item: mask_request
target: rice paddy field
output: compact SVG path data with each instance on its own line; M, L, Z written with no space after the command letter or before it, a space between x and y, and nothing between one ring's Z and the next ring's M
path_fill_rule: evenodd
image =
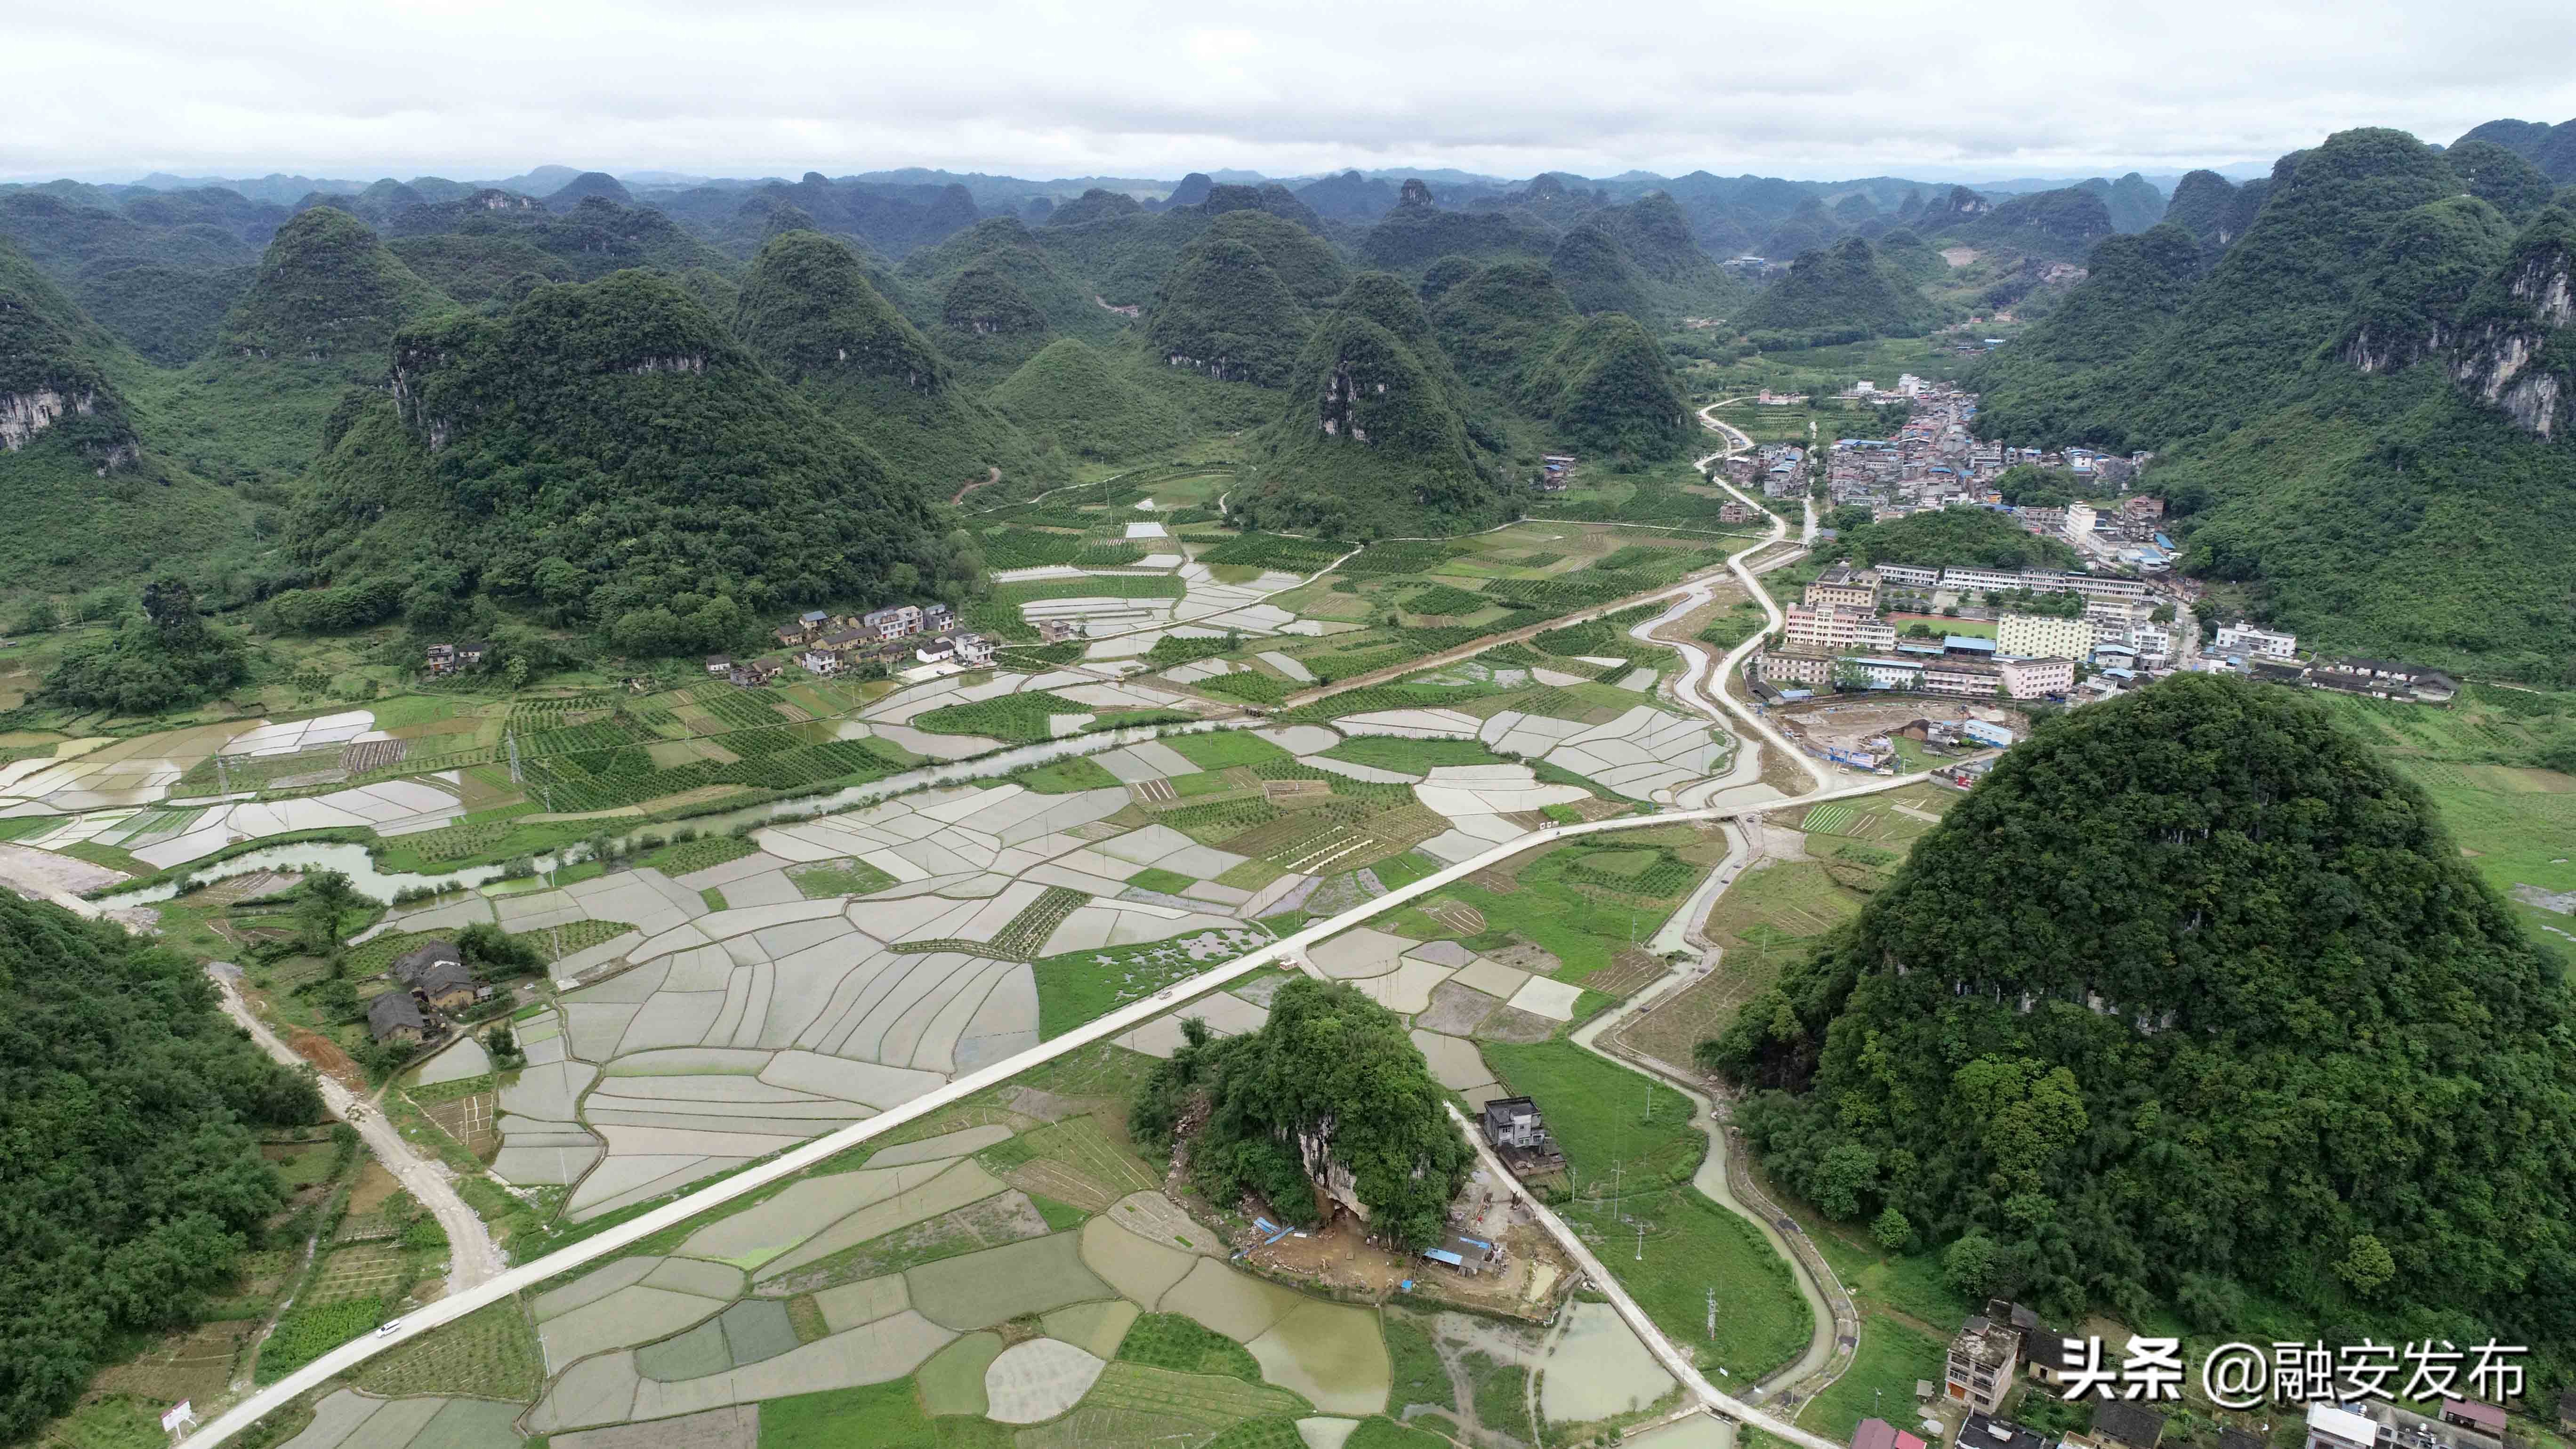
M1554 1363L1570 1384L1611 1375L1620 1397L1554 1394L1540 1404L1542 1420L1572 1435L1672 1392L1643 1348L1613 1319L1552 1349L1540 1333L1501 1339L1490 1324L1454 1315L1398 1322L1406 1403L1395 1402L1398 1359L1383 1310L1306 1295L1231 1267L1224 1238L1161 1194L1161 1169L1136 1158L1123 1137L1124 1102L1145 1060L1125 1047L1089 1048L707 1215L404 1344L282 1412L272 1443L300 1449L383 1443L406 1449L513 1449L527 1435L566 1445L756 1448L771 1444L993 1445L993 1449L1162 1442L1295 1446L1418 1402L1470 1403L1510 1372L1526 1384ZM912 1251L972 1214L983 1239L925 1255ZM1014 1184L1054 1171L1065 1195L1033 1195ZM296 1332L293 1354L343 1328Z

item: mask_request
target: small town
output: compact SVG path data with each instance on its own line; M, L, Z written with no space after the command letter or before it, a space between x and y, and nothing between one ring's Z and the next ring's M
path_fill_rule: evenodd
M1753 692L1770 706L1867 691L2068 706L2108 699L2177 672L2232 673L2263 681L2411 703L2444 705L2458 695L2459 681L2431 667L2371 657L2303 657L2294 634L2241 620L2202 631L2197 583L2173 575L2174 544L2162 530L2166 500L2144 489L2150 453L2117 456L2082 448L2010 448L1972 438L1977 396L1904 374L1892 393L1861 380L1846 397L1907 399L1909 416L1893 439L1838 439L1823 453L1775 443L1727 461L1738 486L1760 485L1771 498L1794 498L1819 490L1835 508L1867 507L1875 524L1941 509L1982 508L2009 517L2026 532L2073 547L2085 571L1934 566L1883 559L1864 565L1845 557L1810 581L1745 667ZM2090 495L2052 506L2014 506L1989 485L2017 466L2057 472ZM1896 753L1880 743L1818 751L1839 763L1884 770ZM1988 726L1983 744L2008 745L2007 732Z

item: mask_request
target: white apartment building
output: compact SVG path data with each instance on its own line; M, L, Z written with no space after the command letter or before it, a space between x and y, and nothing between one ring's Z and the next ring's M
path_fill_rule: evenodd
M2065 658L2049 658L2041 659L2007 657L1996 660L2005 693L2016 699L2037 699L2069 693L2074 685L2075 661Z
M1805 652L1841 653L1862 650L1893 650L1897 631L1866 610L1840 606L1810 607L1799 603L1785 606L1783 636L1788 648Z
M1881 577L1869 568L1856 569L1838 562L1805 587L1803 602L1811 608L1841 607L1875 612Z
M2089 574L2054 574L2035 571L2025 576L2025 586L2036 592L2074 592L2090 598L2147 598L2152 591L2146 580Z
M1844 666L1857 668L1863 672L1872 688L1910 690L1920 688L1926 665L1912 660L1859 656L1840 661Z
M1828 655L1766 650L1759 656L1758 665L1760 679L1777 684L1790 684L1820 688L1830 684L1835 660Z
M1953 566L1942 571L1941 586L1948 589L1970 593L2007 592L2030 586L2023 572Z
M2068 618L2006 611L1997 619L1996 654L2030 658L2089 659L2097 639L2094 622L2083 618Z
M2116 598L2088 598L2084 610L2084 616L2106 633L2148 623L2156 606L2151 600Z
M1940 586L1942 571L1936 568L1882 562L1873 566L1883 586L1920 592L1929 592Z
M2295 654L2295 634L2270 631L2243 621L2234 624L2221 626L2216 635L2213 646L2214 652L2224 655L2260 655L2278 658L2290 658Z
M2088 538L2094 533L2098 518L2097 510L2088 502L2077 500L2067 505L2064 528L2067 537L2080 542Z

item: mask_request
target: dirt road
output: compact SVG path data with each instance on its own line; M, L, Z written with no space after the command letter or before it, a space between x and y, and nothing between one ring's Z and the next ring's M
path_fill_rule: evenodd
M429 1209L448 1236L452 1255L446 1289L451 1295L497 1277L504 1269L504 1258L480 1218L458 1196L446 1165L421 1157L381 1113L361 1100L327 1073L316 1082L332 1115L354 1126L368 1148L410 1194ZM211 962L206 969L222 991L222 1007L273 1059L293 1067L306 1063L245 1005L238 990L238 967Z

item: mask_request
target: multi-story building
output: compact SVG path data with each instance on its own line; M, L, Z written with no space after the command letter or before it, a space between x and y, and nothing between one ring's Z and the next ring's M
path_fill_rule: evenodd
M1841 653L1856 650L1892 650L1896 644L1896 630L1868 611L1840 606L1812 607L1792 603L1784 609L1783 637L1790 648L1808 652Z
M1990 1415L1996 1412L2014 1387L2024 1334L2007 1322L2000 1323L1983 1316L1968 1318L1949 1348L1945 1365L1944 1392L1950 1400L1966 1404L1971 1410Z
M1802 601L1810 608L1843 607L1876 613L1880 583L1879 575L1867 568L1855 569L1844 563L1837 563L1806 586Z
M2121 632L2132 626L2149 622L2155 605L2151 600L2122 598L2088 598L2085 603L2083 616L2096 624L2103 633Z
M1943 570L1940 582L1943 588L1966 593L2009 592L2029 586L2023 572L1953 566Z
M2262 655L2277 658L2291 658L2295 653L2296 635L2289 633L2270 631L2240 620L2236 624L2220 626L2213 643L2213 652L2223 655Z
M2067 694L2074 686L2074 661L2066 658L2039 658L1999 657L1996 661L2005 694L2017 699L2039 699Z
M1957 658L1924 661L1919 688L1928 693L1973 697L1995 697L2002 692L2001 667L1993 663Z
M2023 575L2022 586L2037 592L2074 592L2090 598L2146 598L2152 591L2146 580L2111 575L2030 571Z
M1995 641L1997 653L2032 658L2057 658L2079 660L2088 658L2096 642L2096 627L2090 619L2005 611L1999 616Z
M2098 519L2097 511L2090 503L2078 500L2069 504L2064 512L2064 532L2069 538L2079 542L2091 536L2095 530Z
M1921 660L1858 655L1837 661L1846 670L1857 669L1865 675L1869 687L1879 689L1913 690L1921 689L1927 663Z
M1884 588L1905 590L1918 593L1928 593L1940 587L1942 572L1939 568L1880 562L1872 567Z
M1758 659L1759 676L1764 680L1776 684L1794 684L1817 689L1831 684L1835 660L1826 654L1765 649Z
M2378 1441L2378 1424L2368 1416L2327 1402L2315 1402L2308 1405L2305 1441L2305 1449L2372 1449Z
M919 632L922 626L922 611L917 605L902 605L872 611L862 616L860 623L862 628L881 640L895 640Z

